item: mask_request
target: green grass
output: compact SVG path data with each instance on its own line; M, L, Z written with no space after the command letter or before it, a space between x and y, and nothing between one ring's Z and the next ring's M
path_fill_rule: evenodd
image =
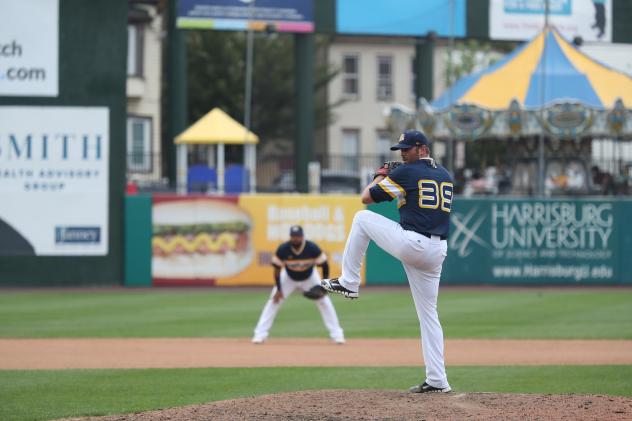
M420 369L411 367L385 368L344 367L340 368L254 368L232 369L220 368L188 369L102 370L25 371L0 371L0 420L40 420L57 418L134 412L242 397L298 390L343 388L348 389L389 389L404 390L421 379ZM448 373L452 387L459 392L500 392L600 394L632 396L632 366L582 366L578 367L560 366L532 367L448 367Z
M99 370L22 371L0 371L0 420L37 420L79 416L124 413L286 391L335 388L403 389L421 379L420 368L346 368L290 368ZM0 338L159 337L249 337L268 295L268 290L208 290L3 291L0 295ZM632 289L525 290L447 290L440 293L439 312L447 338L471 338L632 339ZM448 373L452 386L458 391L576 393L632 396L632 366L462 367L449 366ZM333 298L348 338L419 337L418 324L408 289L379 290L364 288L359 301L348 301L337 296ZM272 334L277 337L327 337L317 310L312 303L297 295L290 298L278 315Z
M0 338L105 337L250 337L269 291L188 290L59 291L3 291L0 295ZM524 290L448 290L440 292L439 311L446 338L532 338L555 339L632 339L632 289L595 290L591 289L563 290L532 289ZM349 338L419 337L419 328L410 293L407 289L379 290L364 287L359 301L351 301L333 297L341 322ZM324 337L326 333L316 307L296 293L286 303L279 313L271 334L276 337Z

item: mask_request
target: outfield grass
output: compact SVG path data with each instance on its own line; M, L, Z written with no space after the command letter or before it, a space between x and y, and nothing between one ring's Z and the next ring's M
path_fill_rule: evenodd
M0 420L35 420L132 412L286 391L335 388L384 389L402 390L422 379L421 367L371 368L311 368L275 368L15 371L0 371ZM268 295L268 290L203 290L31 291L3 291L0 297L0 338L156 337L249 337ZM447 338L471 338L632 339L632 290L450 290L440 292L439 311ZM632 396L632 366L460 367L448 366L448 373L452 386L458 391L565 393L603 394ZM359 301L349 301L337 296L333 298L348 338L419 337L418 324L410 294L406 289L389 290L364 288ZM279 337L327 337L315 306L298 295L290 298L279 314L271 335Z
M3 291L0 297L0 337L8 338L105 337L249 337L268 295L268 290L248 291L209 290L154 290L25 292ZM619 339L632 339L632 289L597 290L589 289L567 290L448 290L440 291L439 312L446 338ZM333 298L343 327L348 338L415 338L420 334L410 292L406 289L378 290L364 287L359 301L349 301L337 296ZM312 303L296 294L290 297L280 312L270 335L278 337L322 337L327 335L316 308Z
M419 367L375 368L352 367L330 368L239 368L112 370L14 371L0 371L0 420L37 420L94 415L103 415L141 411L242 397L301 390L342 388L349 389L389 389L404 390L421 379ZM458 392L499 392L600 394L632 396L632 366L558 366L532 367L448 367L448 373L452 387Z

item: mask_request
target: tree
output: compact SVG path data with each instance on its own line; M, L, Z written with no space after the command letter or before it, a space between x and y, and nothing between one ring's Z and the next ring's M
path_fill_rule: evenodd
M191 31L188 35L187 43L188 51L188 88L190 121L195 121L214 107L219 107L241 123L244 118L246 32L212 31ZM275 149L290 153L295 132L294 48L292 35L255 33L253 63L251 130L260 137L262 150ZM330 114L326 99L322 92L337 72L328 69L326 64L317 62L315 70L315 129L323 126L329 123ZM326 47L326 38L317 37L316 46L317 50Z
M513 48L513 44L500 44L492 46L488 41L483 43L473 39L457 42L450 57L450 48L447 52L445 74L446 84L448 88L452 86L462 77L472 73L486 68L494 64L501 56L509 51Z

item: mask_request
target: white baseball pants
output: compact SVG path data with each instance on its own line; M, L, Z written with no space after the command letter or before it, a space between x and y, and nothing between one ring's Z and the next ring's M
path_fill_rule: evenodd
M275 318L284 301L297 289L303 291L307 291L314 286L321 284L321 278L317 269L313 269L312 274L309 278L303 281L294 281L283 268L280 274L280 282L281 288L284 298L275 304L273 298L277 290L276 285L273 289L269 299L264 307L254 331L254 335L253 339L260 340L266 340ZM331 339L335 341L340 340L344 340L344 333L339 323L338 317L330 297L327 295L315 302L319 310L325 326L329 332Z
M402 262L411 290L420 324L423 355L426 368L426 381L429 385L440 388L449 387L445 370L443 334L437 311L438 291L443 262L447 254L447 242L438 236L427 237L412 231L404 230L398 223L371 211L363 210L356 213L344 250L342 265L342 273L339 279L340 284L349 290L358 291L360 286L360 269L370 240L374 241L378 246Z

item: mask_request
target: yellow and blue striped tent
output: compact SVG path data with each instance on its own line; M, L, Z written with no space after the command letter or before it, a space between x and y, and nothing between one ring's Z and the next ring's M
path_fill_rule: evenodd
M557 101L577 101L587 106L609 109L613 107L619 97L628 109L632 107L632 77L593 60L563 38L555 28L547 27L531 41L524 44L498 62L484 70L464 77L430 105L436 110L446 109L455 104L474 104L492 110L506 109L514 98L526 109L537 109Z

